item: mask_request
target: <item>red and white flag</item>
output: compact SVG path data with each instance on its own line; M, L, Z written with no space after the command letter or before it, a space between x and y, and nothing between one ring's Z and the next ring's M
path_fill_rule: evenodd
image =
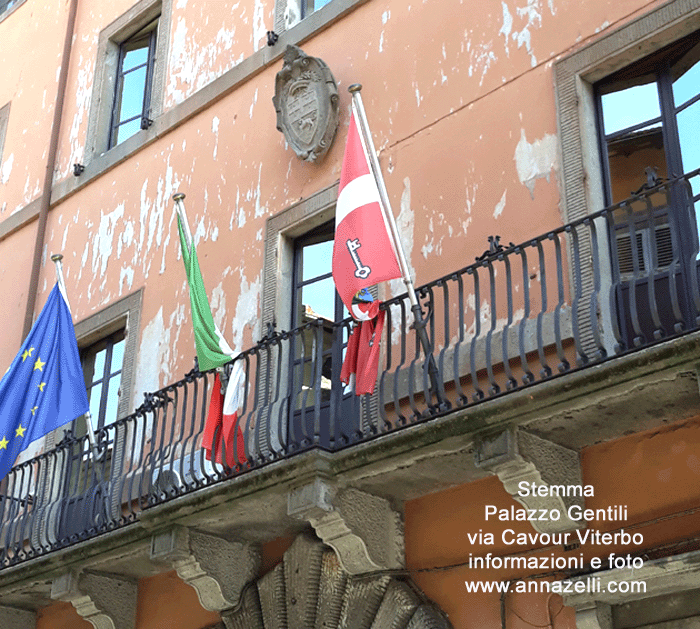
M385 218L382 212L378 187L370 168L366 149L358 130L354 108L348 131L348 136L341 173L338 199L336 209L336 226L333 252L332 269L335 284L342 301L356 319L367 319L353 305L353 296L362 289L390 279L398 278L402 276L393 241Z
M223 451L228 466L243 465L247 462L245 455L245 445L242 431L238 421L238 409L240 405L240 392L245 379L241 361L237 361L234 365L228 381L225 397L222 393L220 377L216 374L208 413L202 437L202 446L206 451L206 460L215 460L219 463L223 462Z

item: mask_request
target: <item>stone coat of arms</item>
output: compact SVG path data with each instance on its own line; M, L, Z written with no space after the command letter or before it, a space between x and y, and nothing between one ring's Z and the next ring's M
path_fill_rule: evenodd
M297 155L304 160L314 162L320 161L332 144L338 125L338 94L336 82L328 66L320 59L306 55L300 48L289 44L285 52L283 68L277 73L273 101L277 114L277 129L281 131Z

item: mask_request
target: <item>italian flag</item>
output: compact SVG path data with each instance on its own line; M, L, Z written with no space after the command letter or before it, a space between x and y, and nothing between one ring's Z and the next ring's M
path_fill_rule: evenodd
M234 352L224 338L214 321L204 285L194 244L181 201L176 202L178 225L182 253L189 287L192 321L194 330L196 351L200 372L223 367L233 359ZM219 373L217 372L202 437L202 446L206 451L206 459L223 463L224 457L229 467L244 464L246 460L243 434L239 425L237 412L240 404L240 392L245 380L244 373L240 360L234 364L224 397Z
M184 263L189 286L192 322L194 329L196 352L200 371L207 371L224 365L232 360L233 352L216 325L214 321L204 285L194 244L190 239L189 246L181 215L178 210L178 226Z

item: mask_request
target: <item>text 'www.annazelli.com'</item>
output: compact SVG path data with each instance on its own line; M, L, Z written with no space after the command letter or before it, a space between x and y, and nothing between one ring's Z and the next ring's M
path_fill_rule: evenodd
M472 593L555 593L559 594L570 593L600 593L604 592L611 593L646 593L646 583L642 581L607 581L603 583L599 577L588 577L588 578L572 581L521 580L513 581L465 581L466 591Z

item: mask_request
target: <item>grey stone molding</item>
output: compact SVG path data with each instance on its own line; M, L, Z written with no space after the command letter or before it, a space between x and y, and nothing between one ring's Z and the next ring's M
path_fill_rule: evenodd
M176 526L162 533L153 534L150 556L152 560L170 564L183 581L194 588L203 607L211 611L221 611L235 607L240 603L242 593L245 585L255 577L259 570L261 558L259 547L251 543L242 543L180 526Z
M137 598L137 586L136 581L119 576L100 573L70 571L52 580L51 599L71 602L79 615L92 624L95 629L132 629L135 623Z
M544 533L557 533L583 528L583 524L568 517L567 510L572 505L584 506L583 497L552 495L541 496L537 495L520 496L518 485L522 482L539 486L582 486L582 478L578 453L574 451L518 429L508 429L491 438L482 438L475 448L475 460L476 466L496 474L509 494L527 509L536 509L557 510L560 515L559 520L535 521L530 522L536 531Z
M642 568L626 568L600 571L566 580L570 582L585 582L589 578L600 579L594 588L586 588L582 591L562 594L565 605L572 607L576 610L576 620L578 629L611 629L612 623L605 618L610 606L696 589L700 586L700 550L687 553L644 562ZM629 592L609 591L608 584L612 582L618 583L642 580L645 584L644 592L633 591L631 587ZM593 619L594 614L598 619Z
M597 601L591 601L589 605L585 605L576 609L576 623L577 629L612 629L612 611L610 605Z
M35 627L36 623L36 612L5 606L0 606L0 626L4 629L26 629L29 627Z
M288 495L288 515L307 521L312 525L320 539L335 550L344 569L350 574L359 574L403 567L405 562L402 518L385 499L351 488L337 490L323 479L317 478L310 483L291 490Z
M302 534L297 537L278 565L258 580L253 587L246 588L239 608L223 613L222 618L227 629L269 629L340 627L352 629L450 629L451 625L440 611L430 604L408 582L387 576L368 575L354 579L343 569L337 554L310 535Z

